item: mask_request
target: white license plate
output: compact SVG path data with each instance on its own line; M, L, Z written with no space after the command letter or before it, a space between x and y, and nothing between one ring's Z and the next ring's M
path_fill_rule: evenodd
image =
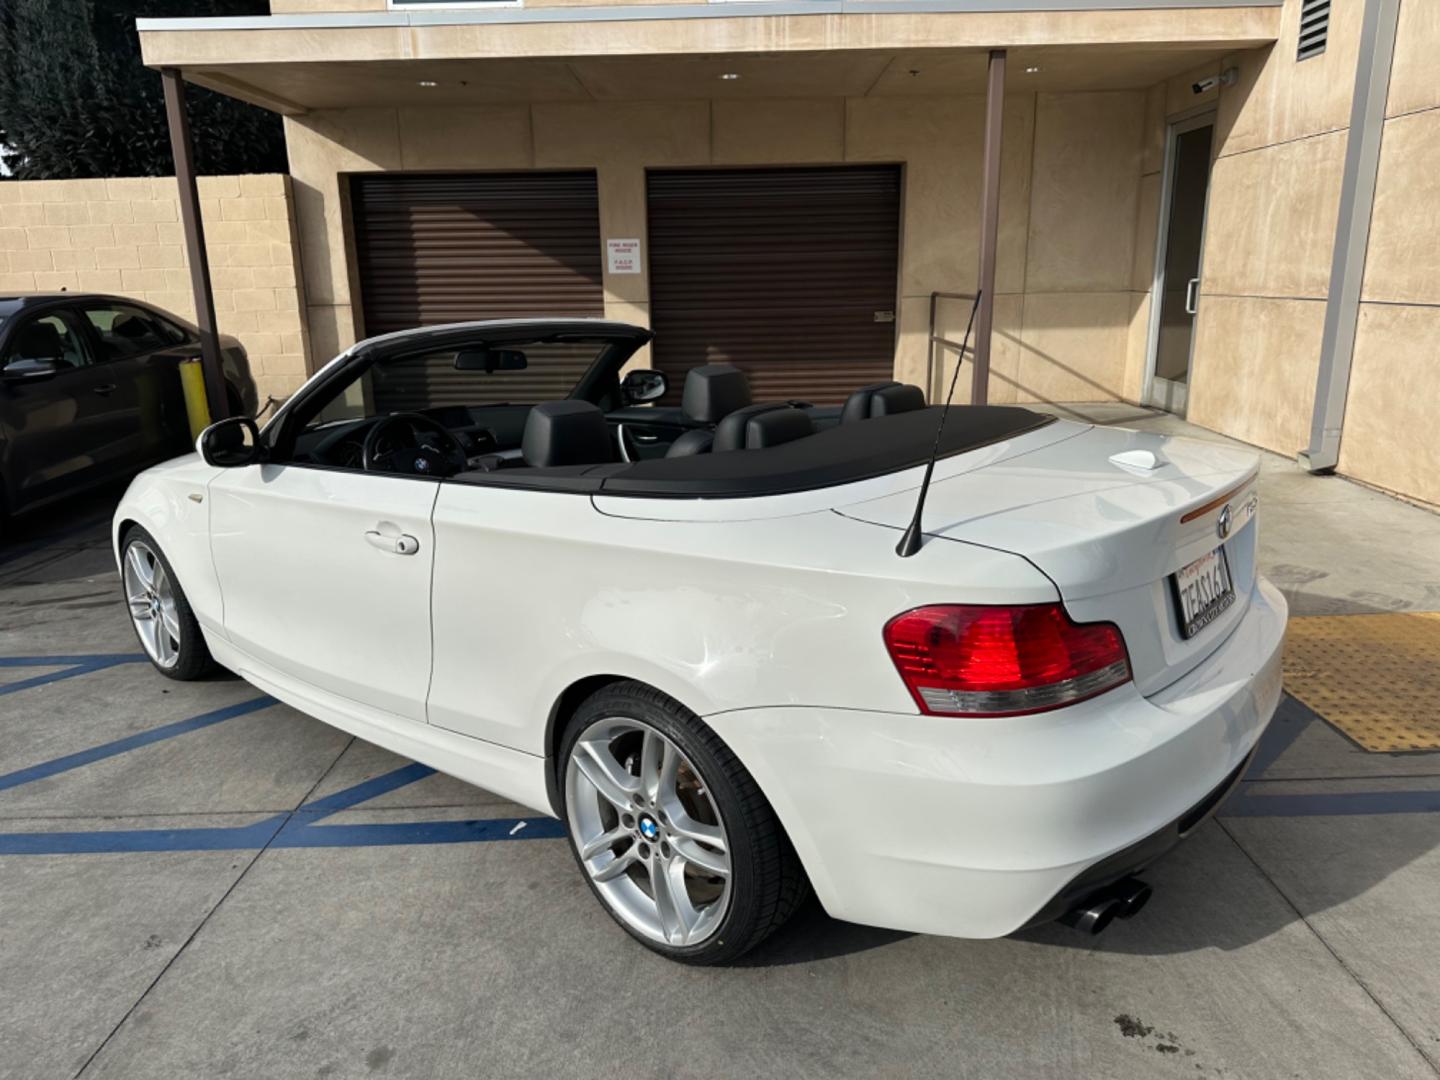
M1223 546L1182 568L1172 576L1182 636L1187 639L1196 635L1234 603L1234 591Z

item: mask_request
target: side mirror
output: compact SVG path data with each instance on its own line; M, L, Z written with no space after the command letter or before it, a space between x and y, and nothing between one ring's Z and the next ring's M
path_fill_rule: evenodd
M5 381L19 381L40 380L54 377L61 369L60 364L56 359L42 358L20 358L7 363L0 374Z
M258 428L253 420L247 417L235 417L219 421L206 428L201 434L198 441L198 449L205 462L211 466L224 468L244 466L261 460Z
M627 403L636 404L654 401L663 397L668 392L668 381L666 375L662 372L651 369L636 369L628 373L621 382L622 392Z

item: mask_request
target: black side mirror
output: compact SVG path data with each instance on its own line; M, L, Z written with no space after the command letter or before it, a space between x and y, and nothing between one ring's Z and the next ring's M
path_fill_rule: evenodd
M58 360L49 358L21 358L7 362L0 375L5 381L23 381L47 379L55 376L62 369Z
M259 461L261 457L258 428L253 420L247 417L235 417L219 421L206 428L199 437L198 444L202 458L211 466L224 468L244 466Z
M668 381L666 375L662 372L651 369L637 369L629 372L622 381L621 388L627 404L639 404L654 401L663 397L668 392Z

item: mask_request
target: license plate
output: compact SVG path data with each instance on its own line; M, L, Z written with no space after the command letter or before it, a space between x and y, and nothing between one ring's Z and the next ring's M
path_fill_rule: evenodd
M1182 637L1187 639L1196 635L1234 603L1234 591L1224 550L1222 546L1182 568L1172 576Z

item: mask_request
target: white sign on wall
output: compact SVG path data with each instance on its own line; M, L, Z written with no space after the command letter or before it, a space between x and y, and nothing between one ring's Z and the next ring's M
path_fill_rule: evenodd
M613 275L641 273L641 241L637 238L607 238L606 244L608 267L608 272Z

